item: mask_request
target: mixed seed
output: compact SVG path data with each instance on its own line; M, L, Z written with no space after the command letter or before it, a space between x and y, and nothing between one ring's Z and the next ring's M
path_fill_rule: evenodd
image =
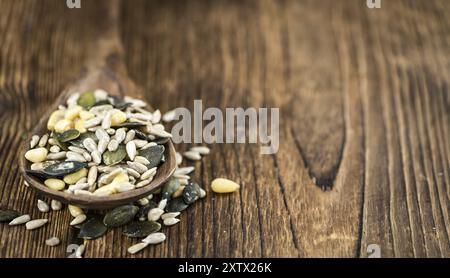
M27 172L43 180L44 184L50 189L77 195L107 196L133 190L150 184L164 160L165 144L171 136L159 121L170 122L176 119L176 114L173 110L162 115L159 110L152 112L145 110L146 102L128 97L110 96L104 89L81 94L77 93L68 98L66 106L61 106L51 114L47 124L49 132L41 136L33 135L29 144L30 150L26 152L25 158L32 163ZM141 242L128 248L129 254L135 254L149 245L162 243L167 237L161 232L162 226L171 226L180 222L179 214L198 200L206 196L206 191L197 183L191 180L190 175L196 168L192 166L182 167L183 156L188 160L197 161L210 152L209 148L202 146L195 146L182 154L176 153L177 168L172 176L162 187L146 197L132 204L120 206L107 212L103 215L72 205L66 206L73 218L69 225L79 230L78 238L86 240L75 252L76 257L82 257L86 247L86 241L102 237L109 229L123 226L123 235L132 238L142 238ZM28 230L38 229L48 223L48 219L31 219L30 215L11 210L0 210L0 222L8 222L12 226L25 224ZM230 193L239 189L239 185L232 181L221 178L212 181L212 191L219 193ZM63 206L58 200L52 200L48 203L43 200L37 200L37 208L42 213L61 210ZM60 239L54 236L44 241L47 246L55 246L60 244Z

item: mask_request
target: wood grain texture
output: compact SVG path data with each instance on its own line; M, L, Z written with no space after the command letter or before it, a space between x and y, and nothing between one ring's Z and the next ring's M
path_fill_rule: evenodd
M137 83L144 88L148 102L164 111L180 106L192 108L194 99L202 99L204 107L280 107L280 150L275 155L260 155L258 144L213 144L211 154L196 165L194 178L206 187L209 196L183 213L180 224L164 230L169 239L163 244L148 248L134 257L368 257L367 245L379 244L382 257L450 257L450 2L445 0L419 1L382 1L382 9L368 9L363 1L290 1L156 1L135 0L122 2L119 27L124 45L128 72ZM78 243L75 230L68 228L71 218L67 210L44 215L35 208L38 196L23 185L17 161L23 136L31 129L65 85L77 76L89 53L89 48L109 1L82 1L82 9L69 10L63 1L0 0L0 119L3 123L0 131L0 206L30 213L33 218L48 216L51 222L44 228L31 232L19 227L0 226L0 257L65 257L67 244ZM87 243L86 257L129 257L125 249L137 242L121 236L121 229L116 229L99 239ZM223 196L214 195L209 188L210 181L219 176L225 176L242 184L239 193ZM52 248L44 245L44 240L53 236L61 237L62 245ZM188 146L179 144L178 149L185 150Z

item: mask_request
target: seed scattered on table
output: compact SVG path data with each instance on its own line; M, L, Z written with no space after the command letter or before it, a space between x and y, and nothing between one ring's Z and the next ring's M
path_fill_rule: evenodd
M9 224L10 226L21 225L26 223L30 221L31 219L30 215L26 214L21 216L20 216L12 220Z
M45 244L51 247L52 247L56 246L60 244L60 239L57 237L53 237L48 239L45 241Z
M48 223L48 219L35 219L37 220L32 220L26 223L26 229L29 230L33 230L39 228L43 226L47 223Z

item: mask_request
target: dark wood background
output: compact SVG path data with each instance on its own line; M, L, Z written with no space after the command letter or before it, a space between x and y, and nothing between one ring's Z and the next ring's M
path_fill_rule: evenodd
M154 1L132 0L122 2L120 29L125 48L128 71L133 79L146 90L148 102L164 111L180 106L193 107L193 99L202 99L205 107L280 107L280 151L273 155L260 156L258 145L212 145L212 154L196 165L195 178L207 188L208 197L182 215L180 224L165 230L169 240L158 246L153 246L132 257L366 257L368 245L379 244L382 257L450 257L450 140L450 0L417 1L403 0L390 1L382 0L382 9L368 9L364 1L265 1ZM40 230L26 231L24 227L0 226L0 257L65 257L67 244L77 243L75 230L68 228L71 218L67 210L44 215L36 210L37 194L24 186L18 170L18 154L21 141L68 82L77 76L83 64L96 27L102 20L108 1L82 0L82 9L69 10L63 1L0 0L0 158L0 206L16 209L36 217L49 217L51 223ZM86 257L126 257L128 247L137 242L126 238L117 229L87 244ZM215 196L209 188L210 180L223 175L242 184L240 192L225 196ZM61 237L62 245L53 248L46 246L43 241L52 236Z

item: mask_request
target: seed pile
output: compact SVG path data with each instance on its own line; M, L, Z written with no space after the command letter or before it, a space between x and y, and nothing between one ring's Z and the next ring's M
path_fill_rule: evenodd
M169 122L175 119L175 111L170 111L163 115L157 110L152 113L144 109L145 103L139 100L126 97L124 99L110 96L104 90L98 90L93 93L76 94L69 98L66 106L62 106L50 116L47 127L50 132L42 136L34 135L30 142L30 149L26 154L26 159L33 163L28 172L43 179L45 185L53 190L64 191L71 194L82 194L104 196L115 194L148 185L156 173L159 165L164 162L164 145L170 138L170 134L166 132L160 121ZM206 191L195 182L191 181L190 175L196 169L192 166L180 167L184 157L189 160L199 160L210 152L209 147L197 146L182 154L176 152L177 168L172 177L158 190L134 203L121 206L111 210L102 215L95 211L88 211L73 205L66 206L73 217L69 225L79 230L77 237L85 241L75 250L75 257L82 257L85 251L87 241L101 237L109 230L121 226L123 235L132 238L140 238L140 242L128 248L129 254L135 254L150 245L162 243L167 238L161 231L162 227L175 225L180 222L180 214L196 201L206 196ZM11 210L0 210L0 222L9 222L10 226L25 225L28 230L37 229L49 223L48 219L31 219L30 215ZM212 181L212 190L217 193L230 193L239 189L239 185L229 180L221 178ZM36 205L41 214L61 210L64 206L57 200L46 201L39 199ZM52 235L45 241L46 245L52 247L60 244L60 239ZM25 186L29 186L25 180Z
M122 97L112 96L102 89L94 92L76 93L69 97L66 106L61 106L51 114L47 123L48 133L41 136L37 135L32 136L30 143L30 150L25 153L26 159L32 163L28 173L44 179L44 184L51 189L77 195L107 196L124 192L149 185L156 174L159 166L164 162L164 144L169 140L171 136L160 122L162 117L158 109L152 113L145 109L146 103L140 100L129 97ZM41 205L40 209L47 209Z

